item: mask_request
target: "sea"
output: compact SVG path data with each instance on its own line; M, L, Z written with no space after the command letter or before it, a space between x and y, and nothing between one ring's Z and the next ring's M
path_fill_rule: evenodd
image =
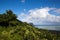
M51 26L47 25L49 26L44 25L40 26L42 25L36 25L34 26L40 29L44 29L51 30L55 30L60 31L60 26L55 26L49 25Z

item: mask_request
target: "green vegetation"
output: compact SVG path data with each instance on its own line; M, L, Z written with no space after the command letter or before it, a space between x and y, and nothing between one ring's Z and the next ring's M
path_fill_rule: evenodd
M32 25L25 22L22 22L18 20L16 15L14 14L13 13L11 10L7 10L9 11L5 11L7 12L3 14L0 14L0 40L60 40L60 34L52 33L47 30L45 30L39 29L33 26Z

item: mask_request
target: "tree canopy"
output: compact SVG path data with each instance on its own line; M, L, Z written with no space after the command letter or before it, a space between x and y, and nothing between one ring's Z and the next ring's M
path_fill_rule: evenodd
M13 21L17 19L17 17L11 10L7 10L6 13L0 14L0 26L8 26L10 21Z

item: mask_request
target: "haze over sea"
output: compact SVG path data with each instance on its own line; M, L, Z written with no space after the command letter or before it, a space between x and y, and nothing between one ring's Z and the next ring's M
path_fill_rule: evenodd
M35 25L35 27L42 29L53 30L55 30L60 31L60 26L56 26L48 25Z

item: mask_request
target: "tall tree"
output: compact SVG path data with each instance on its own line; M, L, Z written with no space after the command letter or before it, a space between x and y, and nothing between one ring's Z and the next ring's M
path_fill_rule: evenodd
M13 13L11 10L7 10L6 13L0 14L0 25L5 26L9 25L9 22L17 19L17 16L14 14Z

